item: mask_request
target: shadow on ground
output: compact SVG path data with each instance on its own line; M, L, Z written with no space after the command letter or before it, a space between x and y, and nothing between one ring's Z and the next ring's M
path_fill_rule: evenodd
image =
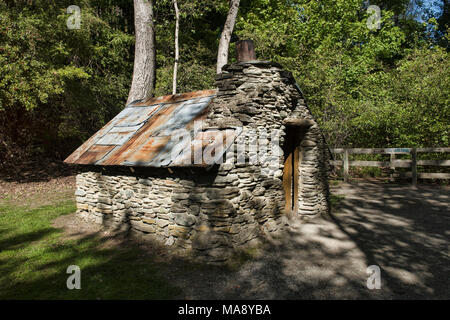
M450 233L449 190L436 188L428 186L415 189L409 186L368 183L345 184L332 192L342 199L331 221L311 223L297 223L293 225L288 235L266 248L258 259L246 263L235 273L229 275L215 274L206 274L197 278L203 285L199 285L187 277L178 277L178 282L184 284L188 298L273 299L446 299L450 298L449 281L450 262L449 255ZM371 265L378 265L381 269L381 290L369 290L366 285L369 276L366 272L366 268Z
M148 250L152 254L145 254L136 246L120 246L121 234L105 235L99 230L77 234L71 234L70 238L61 233L61 231L50 226L52 220L70 216L63 216L73 211L74 207L70 204L49 206L32 209L0 207L0 299L163 299L173 298L180 293L179 289L169 284L163 273L164 264L156 262L153 257L156 250ZM70 275L66 271L71 264L81 268L81 290L68 290L66 283Z
M339 207L334 213L331 221L292 224L286 235L265 246L254 259L244 261L232 272L229 268L200 265L181 259L169 259L167 249L148 243L135 246L118 235L107 235L104 230L84 230L70 225L74 220L68 217L64 227L72 232L64 236L64 241L57 240L62 235L45 225L9 236L10 230L0 227L0 285L0 298L21 299L27 298L92 299L168 299L172 298L193 299L441 299L449 299L449 280L450 198L448 189L427 186L414 189L410 186L367 183L343 184L331 191L340 198ZM82 290L66 290L66 268L73 264L82 267ZM368 276L366 267L377 264L381 269L381 290L369 290L366 285Z
M410 186L366 183L345 186L337 192L346 196L342 204L341 213L334 216L333 220L341 231L352 240L363 253L368 264L381 266L382 274L382 291L390 291L395 298L429 298L448 299L450 295L450 282L448 277L450 269L449 247L450 243L450 189L428 186L420 186L416 189Z

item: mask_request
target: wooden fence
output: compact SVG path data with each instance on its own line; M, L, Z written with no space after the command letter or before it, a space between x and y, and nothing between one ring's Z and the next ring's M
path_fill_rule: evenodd
M332 154L343 154L343 160L331 160L330 163L334 166L343 166L343 171L344 181L348 181L350 166L365 167L384 167L393 170L396 168L411 168L411 172L407 172L399 175L412 178L412 183L415 187L418 178L425 179L450 179L450 173L433 173L417 172L417 166L450 166L450 160L417 160L417 153L450 153L450 148L382 148L378 149L356 148L338 148L336 149L331 149ZM349 154L390 154L390 161L349 161ZM409 154L412 159L396 159L397 154Z

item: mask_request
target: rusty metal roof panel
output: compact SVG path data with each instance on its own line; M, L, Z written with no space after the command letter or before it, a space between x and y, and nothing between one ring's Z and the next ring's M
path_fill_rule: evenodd
M223 154L237 136L236 132L228 130L208 130L209 133L196 133L195 138L193 130L194 121L203 121L209 112L209 103L217 94L217 90L205 90L195 92L152 98L142 101L135 101L130 104L106 125L69 156L65 161L67 163L97 165L140 166L159 167L189 165L183 150L190 148L200 142L201 150L207 150L209 144L204 142L209 139L212 144ZM185 140L179 141L172 138L184 130L192 137L192 141ZM198 163L192 162L192 165L210 165L204 162ZM220 154L216 154L214 158L219 158Z
M214 89L212 90L205 90L178 94L174 95L170 95L152 98L147 99L142 101L134 101L129 105L136 106L147 106L159 104L169 104L181 101L194 99L197 98L203 98L211 96L215 96L218 90Z
M229 149L242 130L241 128L231 128L229 129L210 129L205 131L201 131L196 133L193 140L182 149L180 151L177 156L173 157L172 165L181 166L207 166L216 163L221 163L225 160L224 157L225 152ZM185 152L183 151L190 149L190 152Z
M127 127L123 126L115 126L110 130L96 142L96 145L122 145L132 137L142 126L143 125L138 125L136 126Z

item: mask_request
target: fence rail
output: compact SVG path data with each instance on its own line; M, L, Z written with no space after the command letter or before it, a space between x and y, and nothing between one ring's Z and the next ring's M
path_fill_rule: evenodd
M330 151L335 154L343 154L343 160L331 160L330 164L334 166L343 166L343 171L344 181L348 181L349 173L349 167L353 166L364 167L385 167L393 170L396 168L411 168L411 172L407 172L402 174L395 174L392 176L400 176L412 178L412 183L415 187L418 178L425 179L450 179L450 173L417 173L417 166L437 166L441 167L450 166L450 160L417 160L417 153L450 153L450 148L367 148L335 148ZM358 161L360 160L349 161L349 154L390 154L390 161ZM411 155L411 159L396 159L396 154L404 155L406 154Z

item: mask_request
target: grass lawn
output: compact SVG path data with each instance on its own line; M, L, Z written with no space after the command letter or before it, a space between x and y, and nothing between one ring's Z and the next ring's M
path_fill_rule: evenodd
M67 200L57 203L38 207L20 206L0 203L0 299L171 299L180 293L179 289L172 286L164 279L161 265L154 262L137 247L104 248L100 246L102 240L95 235L74 240L69 240L62 237L62 231L52 227L53 220L59 216L75 212L75 206L73 200ZM66 284L67 279L71 274L66 273L68 265L78 265L81 270L81 290L68 290Z

